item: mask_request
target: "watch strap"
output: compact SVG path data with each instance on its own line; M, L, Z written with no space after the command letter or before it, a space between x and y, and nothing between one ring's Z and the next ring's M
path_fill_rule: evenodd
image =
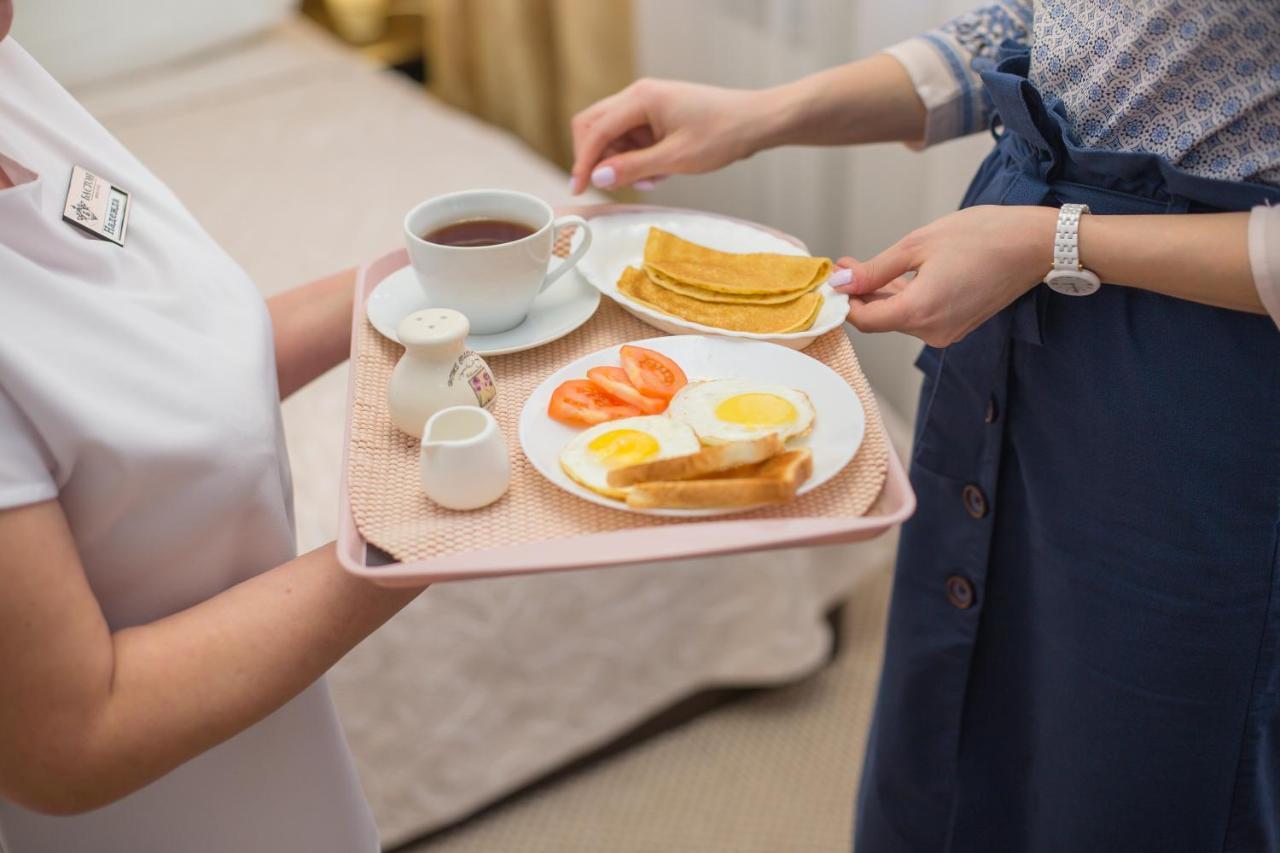
M1078 234L1081 215L1090 212L1089 206L1083 204L1068 203L1060 208L1054 242L1054 270L1075 272L1083 268L1079 258L1079 239Z

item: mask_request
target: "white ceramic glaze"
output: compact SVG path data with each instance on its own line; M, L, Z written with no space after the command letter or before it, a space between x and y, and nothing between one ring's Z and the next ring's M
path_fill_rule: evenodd
M813 473L797 492L804 495L836 476L854 457L865 435L866 415L856 392L842 377L825 364L805 354L767 342L708 336L675 335L630 342L665 354L681 366L690 381L730 378L749 378L764 384L778 384L805 392L817 413L812 432L807 437L789 442L789 448L808 447L813 453ZM619 346L611 346L573 361L548 376L524 402L519 423L519 441L528 460L548 481L590 502L631 512L678 517L712 516L739 512L739 509L666 509L638 510L587 489L570 478L559 465L560 452L580 430L553 420L546 414L553 390L565 380L583 377L591 367L620 364Z
M510 467L506 445L496 420L487 410L473 406L457 406L438 411L427 421L420 447L420 474L423 490L431 500L449 509L468 510L480 508L496 501L506 492L510 481Z
M387 395L390 417L396 427L407 434L420 437L429 418L440 410L455 406L488 407L496 397L496 388L491 370L480 356L464 347L469 328L468 319L459 312L441 308L432 308L415 312L404 318L397 329L398 337L406 349L388 381Z
M572 215L556 218L549 204L526 193L497 189L464 191L438 196L416 206L404 218L404 234L413 269L429 305L455 309L467 316L476 335L491 335L511 330L524 322L536 297L578 262L592 244L592 229L581 216ZM466 219L493 218L523 223L537 230L524 238L492 246L470 247L441 245L424 240L422 235L442 226ZM558 232L573 224L585 237L559 266L548 272L549 260Z
M732 253L763 252L791 255L807 255L807 249L793 244L774 233L748 223L712 215L672 210L645 211L592 217L594 242L578 267L590 283L633 315L657 329L673 334L697 334L766 341L799 350L805 348L821 335L842 325L848 313L848 297L824 283L818 290L825 300L812 327L802 332L782 333L753 333L729 331L685 320L632 300L617 289L616 284L626 266L641 266L649 228L658 227L701 245Z
M466 347L482 356L500 355L523 351L552 342L574 331L594 315L602 295L574 269L566 274L536 297L524 322L509 331L488 335L470 334L466 340ZM387 275L379 282L365 302L366 317L379 333L398 343L397 327L403 318L416 311L431 307L421 289L412 266L406 266ZM553 270L563 262L553 255L550 263Z

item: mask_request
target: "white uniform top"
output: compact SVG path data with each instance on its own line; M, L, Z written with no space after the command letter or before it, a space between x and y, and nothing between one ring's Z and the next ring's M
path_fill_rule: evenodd
M112 630L145 623L190 606L294 556L290 478L281 427L270 322L262 300L247 276L212 240L169 190L72 99L12 38L0 43L0 166L17 186L0 191L0 509L59 497L66 513L90 584ZM45 817L0 799L0 844L7 852L208 853L303 850L313 853L376 851L378 838L325 684L321 680L263 721L119 802L80 817ZM80 165L132 194L133 209L124 247L87 236L61 219L72 165Z

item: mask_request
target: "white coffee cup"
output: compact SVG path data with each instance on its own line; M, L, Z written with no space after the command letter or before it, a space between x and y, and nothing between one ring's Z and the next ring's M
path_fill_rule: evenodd
M486 189L451 193L430 199L411 209L404 219L405 237L412 266L430 307L450 308L461 312L469 319L472 334L485 335L508 331L524 321L536 296L576 264L592 243L590 227L581 216L572 215L557 218L549 204L521 191ZM535 230L529 235L509 242L485 246L454 246L429 242L422 237L444 226L474 219L492 219L521 223ZM583 235L578 247L549 275L548 264L557 235L569 225L577 225Z

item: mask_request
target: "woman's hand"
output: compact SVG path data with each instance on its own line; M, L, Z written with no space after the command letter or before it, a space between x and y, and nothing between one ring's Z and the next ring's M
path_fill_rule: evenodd
M904 66L890 55L879 54L759 92L645 78L581 111L571 122L576 158L572 169L571 192L580 193L591 183L602 189L631 185L644 190L665 175L709 172L768 148L789 144L838 145L896 140L918 141L924 133L925 109Z
M1039 282L1051 268L1057 210L1048 207L978 206L955 212L913 232L866 263L843 257L839 265L851 269L852 281L835 289L850 294L849 322L863 332L903 331L939 348L955 343Z
M851 295L849 321L864 332L903 331L939 347L955 343L1044 278L1051 266L1058 210L1051 207L1017 206L979 206L955 212L907 235L895 245L865 263L843 257L838 263L852 275L852 282L840 285L841 270L831 278L837 290ZM1248 239L1249 213L1229 213L1161 215L1084 215L1079 226L1079 260L1109 286L1128 286L1221 308L1266 315L1250 263Z
M589 181L601 189L635 185L646 189L653 180L669 174L688 174L712 171L756 152L768 123L765 93L664 80L643 79L579 112L572 121L575 156L570 187L575 194L584 190Z

